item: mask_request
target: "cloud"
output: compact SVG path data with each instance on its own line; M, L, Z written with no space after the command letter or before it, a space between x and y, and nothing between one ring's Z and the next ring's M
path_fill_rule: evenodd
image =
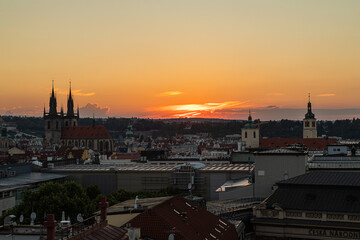
M95 95L95 92L91 92L85 93L87 92L82 92L82 90L80 89L73 89L71 90L72 94L72 95L79 96L91 96ZM55 89L55 91L57 94L64 95L68 95L68 93L70 92L59 89Z
M174 96L183 94L183 92L179 91L165 91L167 92L163 92L159 94L157 95L159 96Z
M245 105L246 101L240 102L242 101L229 101L225 102L216 102L197 104L170 105L166 106L152 108L148 109L148 116L159 118L182 118L186 117L187 118L191 117L212 118L227 118L231 115L238 114L245 109L248 109L249 105Z
M324 94L319 94L316 96L323 97L329 97L337 95L333 93L326 93Z
M107 117L110 110L110 108L106 106L107 107L102 107L96 104L94 104L88 103L88 104L82 107L81 106L79 110L80 112L80 117L93 117L93 113L97 118Z

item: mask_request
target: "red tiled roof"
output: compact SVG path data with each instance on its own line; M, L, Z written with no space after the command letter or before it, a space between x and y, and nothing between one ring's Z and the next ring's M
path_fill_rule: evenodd
M263 148L282 148L292 144L301 144L305 145L308 149L309 150L322 150L326 149L328 144L332 144L338 142L338 139L332 138L327 139L323 138L263 138L261 139L260 140L260 147Z
M212 239L229 240L238 239L237 233L234 226L227 221L205 210L195 203L187 200L180 196L175 196L147 210L130 221L131 227L141 228L141 236L159 240L168 240L169 234L174 234L176 240Z
M63 127L61 133L61 138L64 139L77 139L81 138L100 139L111 139L110 135L104 126L94 126L96 127L88 126L77 126L73 127Z
M108 225L106 221L102 223L94 225L82 232L70 237L69 240L129 240L129 238L127 234L127 230L125 228L115 227L117 226Z
M107 225L107 226L102 228L98 230L93 232L85 237L82 238L82 240L128 240L127 231L123 228L116 227L111 225Z

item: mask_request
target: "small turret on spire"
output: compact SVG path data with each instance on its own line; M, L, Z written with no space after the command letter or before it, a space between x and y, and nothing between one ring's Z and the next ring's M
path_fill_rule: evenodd
M249 122L252 121L251 110L249 108L249 113L248 120Z

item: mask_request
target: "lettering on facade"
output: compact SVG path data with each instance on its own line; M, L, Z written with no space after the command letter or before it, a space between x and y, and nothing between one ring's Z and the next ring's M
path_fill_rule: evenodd
M353 239L360 239L360 232L352 231L345 231L333 230L315 229L309 229L309 235L313 236L324 237L336 238Z

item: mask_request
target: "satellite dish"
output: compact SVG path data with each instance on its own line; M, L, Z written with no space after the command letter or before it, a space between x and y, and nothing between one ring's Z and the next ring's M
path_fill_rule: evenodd
M24 216L22 214L19 219L21 224L22 222L23 224L24 218Z
M80 212L77 216L77 221L81 223L85 220L83 218Z
M175 240L175 235L174 234L170 234L168 238L168 240Z
M34 212L32 212L30 216L31 220L31 221L30 225L34 225L34 221L36 218L36 213Z
M131 240L135 240L135 236L136 238L135 233L134 229L131 228L129 232L129 239Z

